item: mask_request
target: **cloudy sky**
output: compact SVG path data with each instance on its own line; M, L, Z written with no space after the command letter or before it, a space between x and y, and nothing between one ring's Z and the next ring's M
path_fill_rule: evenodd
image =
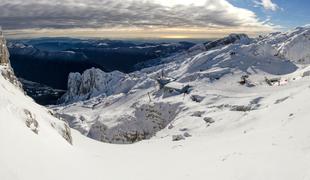
M0 0L0 23L7 34L13 37L54 36L73 36L96 37L119 38L213 38L220 37L233 32L244 32L253 35L261 34L272 31L282 30L301 25L308 24L310 18L307 12L310 7L308 0L300 0L296 1L290 0Z

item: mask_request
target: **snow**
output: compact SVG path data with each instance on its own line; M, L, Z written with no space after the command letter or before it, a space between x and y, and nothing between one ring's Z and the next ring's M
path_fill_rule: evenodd
M295 50L301 51L297 54L288 41L301 38L308 28L304 27L285 33L276 33L246 42L238 42L218 47L208 51L200 51L179 54L167 59L165 65L160 65L129 74L125 74L118 72L106 73L94 68L82 74L71 74L69 80L69 90L64 104L52 107L55 116L65 120L76 130L71 129L73 146L62 137L65 123L50 115L47 109L36 104L16 87L0 76L0 180L19 179L23 180L58 179L113 179L117 180L128 179L143 180L174 179L185 180L189 179L202 180L208 179L227 180L235 179L244 180L279 180L304 180L310 178L310 141L309 120L310 92L307 60L300 64L299 59L307 59L307 54L303 48ZM189 95L183 94L166 96L156 83L155 79L163 75L167 77L173 77L177 84L189 83L193 88ZM38 135L26 126L24 108L32 113L39 124ZM248 75L248 80L256 84L252 87L244 86L238 83L243 75ZM280 78L282 83L271 86L264 79ZM304 46L310 44L310 40L303 39ZM283 47L289 52L295 52L287 54L282 51ZM51 122L57 125L52 127Z
M182 90L185 86L186 85L176 82L171 82L166 85L164 86L167 88L179 90Z
M259 89L271 85L265 79L279 79L279 82L271 84L275 86L284 86L293 81L303 77L307 69L294 60L285 59L279 53L288 40L282 37L303 36L308 28L296 28L298 29L287 33L278 33L256 39L250 39L245 35L234 35L209 43L215 45L211 50L206 51L201 49L187 53L180 53L164 60L165 64L155 66L129 74L125 74L118 72L106 73L94 68L86 71L82 74L74 73L69 76L68 92L63 98L65 104L53 107L58 116L66 119L73 128L94 139L111 143L131 143L149 138L158 132L160 133L168 124L162 122L174 123L183 112L187 112L180 117L188 117L198 112L202 115L207 113L206 102L210 95L205 92L212 92L220 97L212 97L220 100L222 91L228 91L243 93L244 89L251 88L255 91L264 91ZM187 96L176 93L168 93L154 81L160 77L176 80L164 86L179 89L186 85L192 86L193 92ZM257 108L258 104L243 104L228 102L217 106L234 111L250 111ZM173 108L168 112L175 117L171 119L163 119L162 113L166 112L161 107L157 108L158 103ZM191 108L194 95L199 95L203 102ZM247 86L240 86L239 81L245 75L249 76ZM140 116L136 114L142 109L153 113ZM310 41L304 43L310 44Z
M68 83L68 91L61 100L66 103L70 102L74 102L80 100L85 100L99 95L103 95L108 96L112 94L126 93L130 91L133 87L137 85L140 80L136 77L125 74L118 71L115 71L111 73L105 73L99 69L93 68L85 71L83 74L77 73L70 73ZM141 79L144 78L140 76Z

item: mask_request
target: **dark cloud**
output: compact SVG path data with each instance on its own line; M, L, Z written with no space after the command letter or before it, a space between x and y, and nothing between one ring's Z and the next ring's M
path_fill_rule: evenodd
M154 27L210 27L225 26L223 27L246 26L264 26L251 11L235 7L225 0L206 0L205 6L178 6L168 7L145 0L57 0L1 0L0 5L0 24L7 29L47 28L80 28L87 27L91 28L108 27L143 27L147 28Z

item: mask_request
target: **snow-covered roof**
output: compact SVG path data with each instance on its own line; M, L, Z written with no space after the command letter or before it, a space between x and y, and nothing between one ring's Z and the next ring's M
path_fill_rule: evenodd
M185 85L181 83L177 82L171 82L166 85L164 86L167 88L179 90L181 90L186 87L188 87L188 85Z

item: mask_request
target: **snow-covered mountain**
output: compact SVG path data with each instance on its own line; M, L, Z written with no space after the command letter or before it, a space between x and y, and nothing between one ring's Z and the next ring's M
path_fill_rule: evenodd
M11 64L17 76L20 78L39 83L44 84L56 89L65 89L67 83L69 72L83 72L88 69L94 67L98 68L104 71L110 72L114 70L117 70L128 73L145 66L134 66L138 63L167 56L187 49L196 44L187 42L171 43L146 43L135 41L130 42L126 41L111 40L91 39L54 38L37 38L39 39L13 40L9 41L8 46L11 57ZM27 71L30 67L33 71ZM54 73L56 69L58 73ZM23 84L26 86L29 84Z
M214 91L219 96L223 96L221 91L246 91L262 91L271 87L266 87L275 81L279 83L288 83L293 77L288 74L301 73L305 70L300 62L307 63L309 56L306 48L296 48L310 46L310 41L307 37L310 32L309 28L298 28L290 32L269 35L252 40L243 34L239 35L234 34L222 39L205 44L203 49L200 44L187 51L162 60L161 64L132 73L126 74L116 71L107 73L95 68L87 70L83 74L73 73L69 75L68 91L62 98L63 105L55 107L58 116L66 119L71 126L89 137L105 142L118 143L130 143L150 138L159 131L181 121L176 119L190 119L194 116L198 115L202 123L208 114L210 101L204 99L215 98L209 94ZM247 111L258 105L249 100L248 104L238 105L238 102L217 105L225 107L216 109L213 111L221 111L225 109L243 108ZM183 94L177 91L187 86L192 88L190 92ZM258 96L253 96L253 101L265 98ZM167 79L169 84L158 84ZM174 85L171 87L169 81L173 81ZM218 98L222 101L227 98ZM247 86L242 86L242 81ZM196 99L202 102L197 103ZM193 103L197 105L192 107ZM187 127L178 127L182 129Z
M0 77L1 105L0 114L9 118L1 119L0 144L0 155L0 179L99 179L148 179L152 180L165 179L193 179L197 180L212 179L226 180L237 179L272 180L276 179L287 180L295 179L300 180L310 179L310 148L309 113L310 99L309 83L310 79L309 52L307 48L310 44L309 27L301 27L288 32L276 33L253 39L248 38L243 35L234 35L227 38L242 37L230 42L222 41L208 50L203 44L192 49L164 59L157 65L128 74L115 71L107 73L95 68L87 70L83 74L73 73L69 76L68 91L62 98L63 105L50 107L55 118L49 115L46 109L35 104L12 84ZM73 128L72 133L73 145L68 144L48 122L62 122L56 119L64 119ZM30 111L40 124L38 134L29 131L23 120L22 113ZM27 108L28 111L20 111L11 107Z

